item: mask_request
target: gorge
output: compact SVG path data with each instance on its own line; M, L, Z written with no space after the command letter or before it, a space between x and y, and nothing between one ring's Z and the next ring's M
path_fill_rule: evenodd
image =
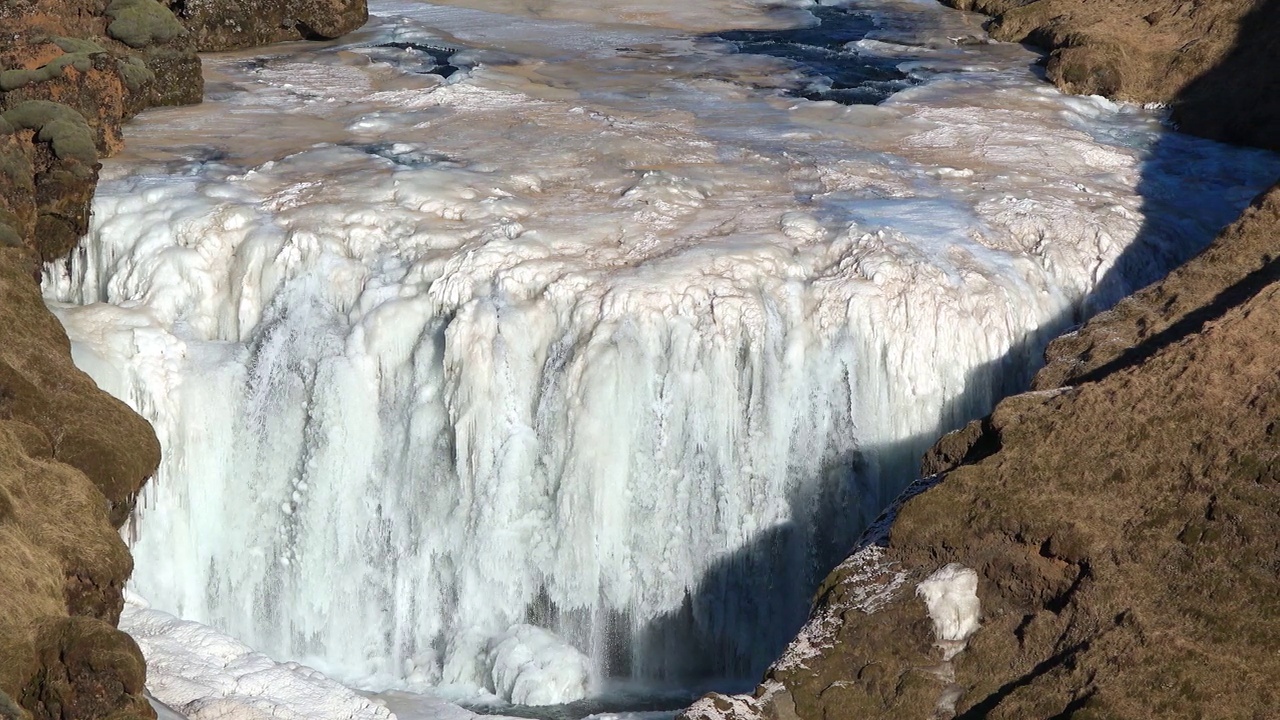
M1201 247L1278 173L1274 156L1168 134L1156 112L1048 91L1030 69L1036 58L1015 46L985 45L975 18L916 3L862 4L874 29L848 51L908 69L885 103L845 106L802 99L815 80L792 62L732 51L741 38L713 8L643 16L648 25L603 25L599 9L564 5L537 18L383 1L366 27L338 43L206 58L206 105L151 113L135 121L123 162L105 167L89 240L45 270L44 289L71 337L76 362L155 424L165 458L134 516L135 588L159 607L221 628L280 659L301 660L353 685L426 690L444 685L530 704L574 700L611 676L666 683L757 676L802 623L813 587L916 472L916 461L940 433L988 412L999 398L1026 387L1051 336L1161 275ZM1043 405L1068 402L1041 393L944 442L929 457L943 471ZM918 518L921 578L961 556L946 517ZM1023 571L969 560L989 615L991 586ZM704 700L750 713L780 713L775 684L752 701ZM816 711L808 686L773 667L802 718ZM1084 540L1058 538L1044 561L1079 566ZM1075 336L1106 343L1116 314ZM923 603L899 598L894 613L926 619ZM921 639L907 620L875 630ZM762 26L803 17L753 15ZM978 490L958 508L995 501ZM950 493L950 480L920 497Z

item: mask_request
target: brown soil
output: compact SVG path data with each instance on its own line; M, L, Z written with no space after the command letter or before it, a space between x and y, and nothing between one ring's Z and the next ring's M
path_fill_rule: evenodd
M1280 718L1280 440L1280 184L1264 194L1200 256L1051 345L1033 391L1003 401L993 414L941 439L922 461L930 483L913 489L820 589L809 623L767 675L754 696L708 696L683 713L686 720L928 718L1093 719L1150 718ZM1003 39L1030 40L1052 48L1047 75L1069 90L1172 103L1184 129L1275 148L1276 98L1257 89L1277 87L1280 3L1178 0L956 0L950 4L996 14L992 32ZM983 625L948 667L915 584L953 561L978 571Z

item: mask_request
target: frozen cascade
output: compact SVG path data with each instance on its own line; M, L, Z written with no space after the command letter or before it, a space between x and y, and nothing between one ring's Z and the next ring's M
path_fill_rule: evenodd
M803 621L812 589L870 519L912 478L920 452L941 432L988 411L998 397L1025 385L1047 337L1186 254L1178 238L1226 219L1277 170L1271 156L1179 140L1217 203L1144 226L1144 200L1135 189L1161 129L1151 114L1092 98L1065 98L1036 83L1021 48L864 42L860 48L929 66L922 83L875 107L839 107L751 89L761 74L787 75L781 60L732 55L677 31L528 19L406 2L374 2L374 22L342 46L287 48L263 61L232 55L209 58L210 94L204 107L153 112L137 121L126 157L105 167L89 242L46 275L46 292L68 328L80 366L153 421L166 455L134 518L135 589L162 610L215 626L279 659L295 659L363 687L463 686L532 702L573 701L603 676L678 679L757 673ZM404 38L468 49L471 66L447 80L405 71L374 46ZM923 15L941 38L964 16L930 6L886 0L871 6ZM1109 273L1142 231L1152 259L1120 277ZM504 657L555 680L514 676ZM274 131L281 114L289 116L290 136Z

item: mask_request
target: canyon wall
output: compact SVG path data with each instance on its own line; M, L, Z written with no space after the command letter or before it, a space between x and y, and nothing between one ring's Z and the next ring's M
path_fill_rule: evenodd
M1265 193L1205 250L1178 270L1051 344L1032 391L1003 401L992 415L942 439L924 459L919 480L819 589L810 621L750 696L707 695L683 714L683 720L931 718L1264 718L1274 716L1280 672L1280 544L1273 530L1280 525L1280 282L1280 184ZM958 7L994 13L991 30L998 39L1033 42L1047 48L1047 77L1069 92L1103 92L1126 100L1167 103L1181 129L1219 139L1275 149L1280 3L1236 1L955 0ZM937 584L919 585L942 572L959 577L958 565L976 574L976 603L965 583L951 584L939 606ZM980 625L969 624L964 612L981 604Z
M102 391L72 363L68 337L43 302L37 280L41 263L65 256L86 232L100 159L122 148L121 123L147 107L200 102L203 90L197 50L244 46L286 39L329 37L357 28L367 17L363 0L275 1L268 12L231 0L177 2L178 16L154 0L15 0L0 7L0 169L0 599L0 718L154 718L143 692L146 666L135 642L115 627L123 606L122 591L133 564L119 533L141 488L157 467L160 450L151 427L122 403Z

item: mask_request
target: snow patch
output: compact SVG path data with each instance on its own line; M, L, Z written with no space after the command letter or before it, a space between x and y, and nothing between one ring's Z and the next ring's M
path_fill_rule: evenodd
M277 662L213 628L178 618L150 607L143 598L128 592L119 627L136 640L147 662L147 689L157 700L190 720L390 720L396 717L389 710L308 667L295 662Z
M980 627L980 602L977 596L978 577L975 571L957 563L951 563L941 568L917 585L916 594L924 599L933 623L939 646L944 649L944 660L949 660L963 650L968 640Z

